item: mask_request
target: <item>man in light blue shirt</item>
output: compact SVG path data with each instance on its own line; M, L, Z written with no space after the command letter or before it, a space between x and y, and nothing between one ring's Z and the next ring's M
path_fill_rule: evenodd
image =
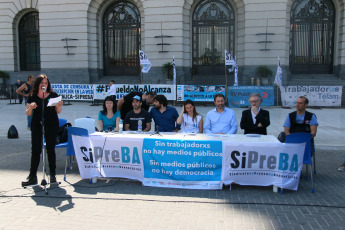
M214 101L216 108L208 112L206 118L204 126L204 133L225 134L235 134L237 131L237 123L234 111L230 109L225 107L225 98L223 94L216 94L214 97Z
M289 114L286 118L284 125L283 124L284 128L285 135L289 135L291 133L305 132L310 133L312 134L312 138L316 137L317 127L319 125L316 116L314 116L316 115L305 110L308 106L308 100L305 96L301 96L297 99L296 106L296 111L293 112Z

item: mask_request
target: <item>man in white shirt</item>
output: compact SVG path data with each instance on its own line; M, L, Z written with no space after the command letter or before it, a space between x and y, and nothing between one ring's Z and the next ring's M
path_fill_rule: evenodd
M108 92L104 93L103 94L103 95L110 96L112 97L115 102L116 100L116 87L114 83L115 83L114 80L111 80L109 84L110 86L110 88Z

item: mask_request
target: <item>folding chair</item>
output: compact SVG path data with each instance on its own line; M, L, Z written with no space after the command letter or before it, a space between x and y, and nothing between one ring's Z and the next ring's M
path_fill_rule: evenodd
M315 191L314 186L312 164L313 166L312 155L311 157L312 150L311 146L312 140L312 134L302 132L304 133L293 133L289 135L286 136L285 144L286 143L306 143L305 148L303 160L303 164L306 164L306 179L308 179L308 164L310 168L311 181L312 185L312 193L316 192Z
M83 128L88 130L88 134L94 133L95 131L95 119L89 118L79 118L75 120L75 127L78 127Z
M72 135L83 136L87 137L88 135L88 130L83 128L75 127L67 127L68 133L68 142L66 154L66 159L64 175L64 181L66 181L66 177L67 169L71 168L72 170L72 157L75 156L75 153L73 144ZM69 166L71 167L68 167Z

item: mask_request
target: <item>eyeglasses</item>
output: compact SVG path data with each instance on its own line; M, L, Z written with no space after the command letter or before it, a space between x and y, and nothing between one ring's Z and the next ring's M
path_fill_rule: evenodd
M248 102L252 103L256 103L260 101L258 100L251 100Z

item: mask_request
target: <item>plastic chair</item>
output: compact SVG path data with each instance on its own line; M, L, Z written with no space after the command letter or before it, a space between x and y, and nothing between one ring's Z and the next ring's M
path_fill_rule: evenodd
M65 119L59 118L59 127L60 127L66 124L67 122L67 120Z
M60 143L56 145L55 144L55 148L67 148L67 142L63 142L65 143ZM59 127L61 127L67 123L67 120L65 119L60 119L59 117ZM44 148L46 148L46 143L44 140Z
M79 118L75 120L75 127L78 127L83 128L88 130L88 134L94 133L95 131L95 119L89 118Z
M313 163L311 154L312 152L312 134L302 132L304 133L293 133L291 134L286 136L285 144L286 143L306 143L305 148L303 160L303 164L306 164L306 169L307 167L306 175L307 173L306 179L308 179L308 164L310 168L311 181L312 185L312 191L314 194L315 190L314 188L313 173L312 167Z
M72 169L72 157L75 156L75 153L73 144L72 135L83 136L87 137L88 135L88 130L83 128L75 127L67 127L68 133L68 142L66 154L66 159L64 175L64 181L66 181L66 177L67 169L69 169L68 165L71 166L70 168Z

